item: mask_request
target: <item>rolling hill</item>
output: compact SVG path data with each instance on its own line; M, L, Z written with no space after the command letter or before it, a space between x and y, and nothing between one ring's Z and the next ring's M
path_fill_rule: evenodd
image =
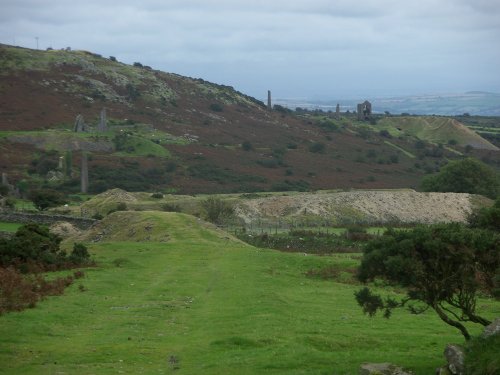
M116 187L131 191L159 190L183 193L215 192L219 193L270 190L301 190L335 188L415 188L424 174L433 172L450 159L459 157L461 150L438 149L436 144L427 143L423 150L415 146L415 137L387 137L378 133L383 128L358 121L352 113L344 113L339 120L326 113L295 114L279 106L269 111L262 102L226 86L155 70L138 62L131 66L87 51L52 50L44 51L0 45L0 171L6 173L10 182L25 189L31 186L49 186L71 192L79 191L79 177L82 151L89 153L90 192L95 193ZM491 150L473 150L475 156L498 161L498 152ZM97 133L100 111L106 109L108 130ZM84 117L87 132L74 132L75 118L80 114ZM61 156L65 161L64 169L59 166Z
M500 149L480 136L475 132L466 126L454 119L443 117L426 116L412 117L406 117L386 117L380 121L378 125L383 127L386 126L395 128L401 132L426 141L445 144L457 144L463 147L469 145L477 149L492 150L497 151Z

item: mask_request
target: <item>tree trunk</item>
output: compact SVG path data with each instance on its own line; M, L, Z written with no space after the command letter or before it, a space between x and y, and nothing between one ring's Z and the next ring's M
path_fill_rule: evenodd
M467 341L471 339L471 337L466 328L460 323L454 320L453 320L448 316L446 314L439 306L439 305L436 304L432 306L433 308L441 319L446 323L460 330L464 337Z

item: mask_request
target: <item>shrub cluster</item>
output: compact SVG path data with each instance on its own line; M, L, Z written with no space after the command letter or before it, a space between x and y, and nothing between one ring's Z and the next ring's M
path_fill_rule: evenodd
M83 276L83 271L76 271L71 275L64 277L59 277L52 280L46 280L40 274L24 275L17 269L13 267L4 268L0 267L0 315L12 311L20 311L27 308L31 308L35 307L36 303L41 300L46 296L62 295L65 288L72 284L74 280Z
M49 271L73 267L90 264L90 256L87 249L83 244L75 243L73 250L69 255L59 247L61 240L60 236L50 233L47 227L32 223L21 226L12 238L8 239L0 239L0 267L14 267L19 269L24 272L43 271Z
M270 248L283 251L294 252L300 252L316 254L324 254L354 252L360 252L359 243L374 237L366 233L364 229L357 232L348 230L344 235L337 235L333 233L326 233L307 230L293 230L287 233L282 233L273 235L265 233L258 235L242 233L238 235L240 239L257 247L264 248Z
M37 302L47 295L59 295L63 293L64 288L72 284L75 279L83 277L83 271L75 271L73 275L47 280L40 274L43 272L92 265L87 247L80 243L75 243L72 252L68 255L58 247L62 238L49 232L47 227L34 224L28 224L19 228L12 239L0 239L0 314L10 311L19 311L26 308L34 307Z

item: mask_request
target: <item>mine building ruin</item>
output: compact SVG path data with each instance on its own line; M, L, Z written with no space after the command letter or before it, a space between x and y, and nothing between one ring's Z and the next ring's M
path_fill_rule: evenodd
M362 103L357 104L357 119L360 120L365 120L369 119L372 113L372 104L368 101L367 100Z

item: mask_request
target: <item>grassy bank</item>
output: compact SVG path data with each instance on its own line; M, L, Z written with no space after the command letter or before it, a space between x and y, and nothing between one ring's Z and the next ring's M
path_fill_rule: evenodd
M180 214L143 212L162 219L160 224L156 221L152 233L168 233L168 242L117 242L90 244L90 249L99 264L98 268L86 270L86 277L69 288L65 296L49 298L34 309L0 316L0 354L1 372L7 374L52 374L57 373L94 374L169 374L356 374L360 363L390 361L414 370L416 374L429 374L444 361L441 354L447 342L463 342L462 337L431 313L415 316L400 311L389 320L365 317L354 301L353 293L360 287L305 276L307 271L332 266L351 267L357 264L357 257L350 254L321 257L307 256L254 248L237 241L189 216ZM500 304L492 301L480 301L480 310L490 317L500 314Z

